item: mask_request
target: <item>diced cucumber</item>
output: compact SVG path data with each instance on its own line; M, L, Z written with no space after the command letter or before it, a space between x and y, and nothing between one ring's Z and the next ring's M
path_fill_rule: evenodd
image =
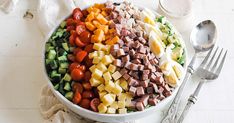
M54 50L50 50L47 57L49 59L54 60L56 56L56 51Z
M59 64L60 63L68 62L67 61L67 57L65 56L62 56L58 57Z
M57 90L59 89L59 83L55 85L54 84L54 89Z
M69 66L70 65L66 62L62 63L60 63L60 68L67 69Z
M63 74L67 73L66 72L66 69L62 68L59 67L58 72L58 73Z
M54 60L48 59L45 60L46 65L49 65L51 61L52 62Z
M61 28L64 28L66 25L66 21L63 21L60 25Z
M45 48L47 53L49 51L49 47L51 47L51 44L48 42L46 42Z
M67 51L69 51L69 48L67 43L62 43L62 47Z
M68 100L72 100L73 96L73 92L71 90L69 93L68 91L65 95L65 96Z
M64 83L62 82L60 82L58 91L63 95L65 95L64 87Z
M63 78L64 81L70 82L71 80L71 76L70 75L66 73Z
M59 56L67 55L67 53L63 48L59 48L58 51Z
M51 73L50 77L53 79L53 82L59 82L61 79L61 74L58 74L56 70L53 70Z
M183 66L185 61L185 55L184 52L182 56L178 58L177 62Z
M56 60L52 60L54 61L50 62L50 65L51 69L57 69L58 68L58 64L57 64Z
M64 86L64 90L69 91L71 91L71 86L69 82L66 82Z

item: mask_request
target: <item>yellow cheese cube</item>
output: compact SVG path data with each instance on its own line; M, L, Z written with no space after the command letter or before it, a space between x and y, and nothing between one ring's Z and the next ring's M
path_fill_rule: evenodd
M93 48L93 49L98 50L102 50L104 46L102 43L94 43Z
M115 100L116 100L116 94L113 94L111 93L112 98Z
M102 103L98 105L98 109L99 113L106 113L107 109L107 106L106 106Z
M86 21L90 22L91 21L95 18L95 14L92 12L89 14L88 14L85 20Z
M102 77L103 73L103 72L96 68L93 72L91 76L96 79L98 79Z
M94 64L98 64L99 63L101 59L98 57L94 57L92 63Z
M85 22L86 28L87 28L91 31L93 31L97 28L90 22Z
M110 54L110 56L113 62L115 59L111 54Z
M106 25L108 22L109 21L105 18L104 17L102 14L98 14L96 17L96 18L101 24Z
M104 81L103 77L102 77L98 79L103 85L105 83L105 79Z
M109 106L112 108L118 109L118 102L114 101L116 102L114 102Z
M126 93L122 93L118 95L118 100L121 101L125 101L126 99Z
M102 82L97 79L96 79L92 77L90 80L90 83L91 85L96 87L102 83Z
M98 51L98 55L101 59L102 58L105 56L105 52L103 51ZM106 46L102 47L105 48L105 47Z
M112 63L113 60L111 59L110 55L106 55L103 57L101 62L106 65L110 65L108 64Z
M118 109L118 113L120 114L124 114L127 113L127 109L125 108L121 108L123 109Z
M116 80L115 83L116 84L120 85L120 81L118 80Z
M105 88L104 84L100 84L97 88L99 92L103 92L101 91L105 90Z
M97 51L93 51L95 52L89 53L89 58L92 59L93 59L93 58L98 56L98 52Z
M125 79L121 78L120 81L120 85L126 92L128 89L128 83Z
M115 88L113 88L112 92L115 94L120 94L122 92L122 88L117 84L115 84Z
M118 80L122 75L117 71L116 72L112 74L112 76L114 80Z
M105 91L101 91L103 92L99 92L99 96L102 102L102 100L103 96L107 94L107 92Z
M88 69L93 73L96 68L96 65L93 65Z
M103 100L102 98L103 104L108 106L112 104L115 100L113 98L111 94L105 94L107 95L103 96Z
M127 92L126 93L126 99L130 99L130 101L133 97L131 93Z
M96 20L94 20L93 23L94 26L98 28L100 28L101 24Z
M112 81L108 81L107 83L106 81L105 89L106 91L111 92L112 92L115 87L115 85Z
M114 73L116 70L116 66L115 66L111 64L110 64L108 68L108 71L112 73Z
M107 81L111 80L112 78L110 73L109 72L105 72L103 75L104 80Z
M109 107L107 110L107 113L110 114L115 114L116 113L116 109L114 108Z
M106 54L110 54L111 45L105 45L105 48L104 46L103 51L107 52L106 53Z
M107 67L102 63L101 62L97 64L96 67L98 69L102 71L103 72L107 71Z
M118 107L121 108L125 108L125 101L118 101Z

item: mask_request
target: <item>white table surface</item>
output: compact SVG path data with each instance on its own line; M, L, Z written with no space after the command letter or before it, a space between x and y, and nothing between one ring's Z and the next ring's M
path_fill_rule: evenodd
M16 7L14 11L7 15L1 12L0 13L0 83L0 123L42 123L43 120L38 109L39 96L42 86L46 84L45 77L43 73L42 54L42 50L44 39L37 26L36 16L37 0L19 0L18 6ZM234 1L230 0L194 0L194 5L195 17L194 24L205 19L212 19L216 24L218 31L218 36L217 43L220 47L224 47L229 50L226 62L220 77L212 83L207 83L202 90L197 103L185 119L185 123L234 123L234 83L232 69L234 69L234 44L233 46L234 38ZM187 98L198 84L197 79L193 76L185 90L185 93L183 97L182 106L186 103ZM145 122L150 123L158 123L164 112L160 110L149 116L141 119L140 120L141 123ZM135 2L140 3L154 9L156 8L156 0L134 0ZM190 58L193 52L189 43L189 36L190 32L185 32L183 36L188 48L189 56ZM34 14L34 19L23 19L23 15L28 9Z

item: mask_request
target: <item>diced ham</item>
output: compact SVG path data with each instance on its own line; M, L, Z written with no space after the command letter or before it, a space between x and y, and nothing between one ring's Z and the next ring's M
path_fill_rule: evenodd
M127 80L130 78L129 74L127 73L126 72L123 76L124 79Z
M130 86L129 91L130 94L134 96L135 96L135 94L137 90L137 88L132 86Z
M136 105L137 110L141 111L144 110L144 106L142 102L137 102Z
M120 59L115 59L113 62L114 65L120 67L122 66L122 63Z
M136 92L137 96L143 96L145 94L144 89L144 88L140 86L141 87L137 87L137 91Z

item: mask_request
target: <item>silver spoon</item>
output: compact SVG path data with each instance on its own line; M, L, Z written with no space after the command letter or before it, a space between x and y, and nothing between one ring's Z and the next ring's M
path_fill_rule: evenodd
M168 110L167 114L163 119L161 122L162 123L174 123L176 122L178 117L176 116L179 105L180 99L181 101L181 96L183 92L185 86L187 82L187 81L194 72L194 64L199 53L207 51L213 47L215 43L216 35L217 33L215 24L210 20L205 20L200 23L192 30L190 38L190 41L193 46L195 53L189 65L188 66L186 74L182 83L173 101Z

